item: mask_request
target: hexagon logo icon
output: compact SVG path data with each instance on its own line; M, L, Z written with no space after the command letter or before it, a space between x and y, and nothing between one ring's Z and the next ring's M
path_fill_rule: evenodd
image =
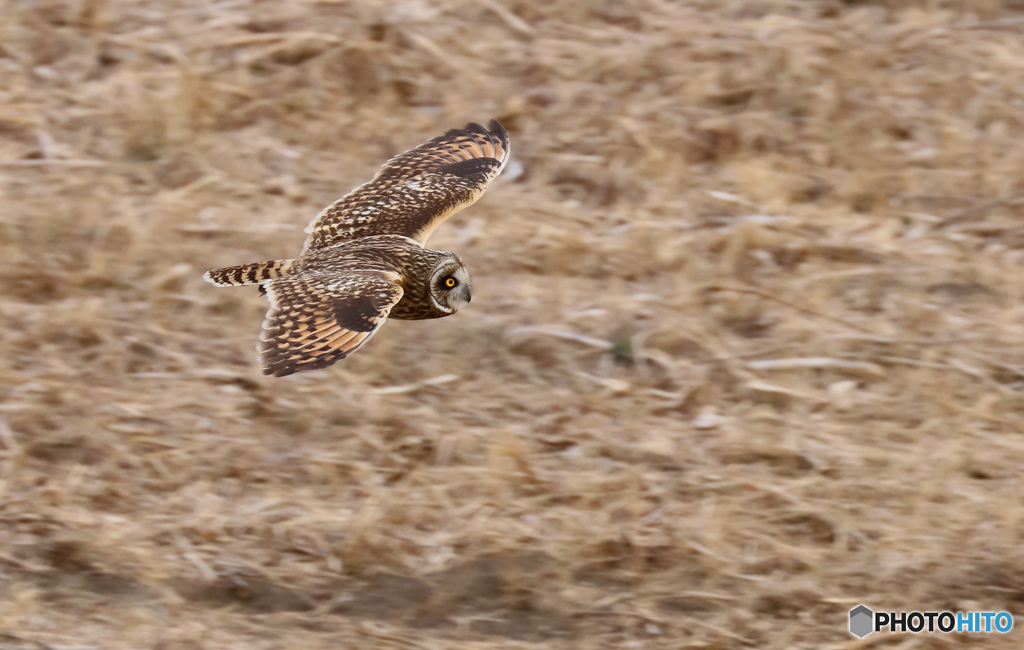
M873 611L861 604L849 611L849 629L852 634L859 638L863 638L873 632Z

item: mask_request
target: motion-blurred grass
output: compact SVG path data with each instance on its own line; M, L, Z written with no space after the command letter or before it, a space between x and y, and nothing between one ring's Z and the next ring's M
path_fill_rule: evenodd
M633 1L420 0L392 3L7 0L0 4L0 535L0 645L62 648L851 648L845 613L859 602L883 609L1023 610L1021 471L1024 455L1024 226L1024 6L1017 2L779 0ZM358 354L331 369L282 380L262 377L253 351L266 303L254 289L217 290L199 276L216 266L296 255L306 223L328 202L370 177L388 156L466 122L494 118L509 128L515 162L477 205L438 229L430 244L459 252L474 275L474 304L450 319L391 323ZM898 637L887 648L1018 647L1014 635Z

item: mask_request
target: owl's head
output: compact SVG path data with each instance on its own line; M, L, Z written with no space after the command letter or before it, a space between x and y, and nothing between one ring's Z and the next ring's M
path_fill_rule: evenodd
M460 308L471 301L472 295L472 282L468 272L460 259L456 255L449 253L438 261L431 278L429 290L430 298L436 308L447 314L455 313Z

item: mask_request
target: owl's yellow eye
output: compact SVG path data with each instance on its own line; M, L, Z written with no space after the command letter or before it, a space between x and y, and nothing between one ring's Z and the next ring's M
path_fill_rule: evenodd
M448 288L452 288L456 286L457 282L456 278L450 277L445 280L445 286Z

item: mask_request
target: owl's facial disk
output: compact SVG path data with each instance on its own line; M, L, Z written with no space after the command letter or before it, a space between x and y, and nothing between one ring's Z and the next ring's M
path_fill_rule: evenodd
M431 280L431 298L439 309L448 313L455 313L460 308L471 301L472 295L472 282L468 272L459 260L454 260L439 267Z

